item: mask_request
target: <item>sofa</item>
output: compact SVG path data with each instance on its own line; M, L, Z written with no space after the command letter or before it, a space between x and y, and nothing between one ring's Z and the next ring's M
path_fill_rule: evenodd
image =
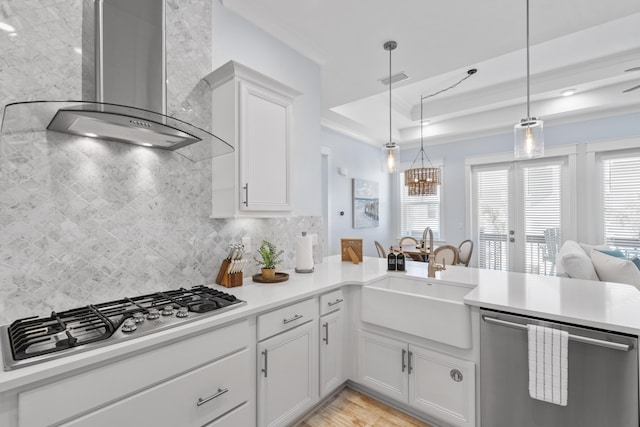
M640 259L636 257L629 259L620 251L605 245L592 245L566 240L560 249L556 257L556 271L558 276L564 277L622 283L633 285L640 289Z

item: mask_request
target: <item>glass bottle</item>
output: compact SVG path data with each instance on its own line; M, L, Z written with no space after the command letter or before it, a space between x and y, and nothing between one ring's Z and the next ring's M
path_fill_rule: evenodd
M405 256L403 253L402 246L400 246L399 252L397 256L396 257L396 270L399 271L405 271Z
M388 267L388 271L395 271L396 269L396 256L394 253L393 247L390 247L388 256L387 257Z

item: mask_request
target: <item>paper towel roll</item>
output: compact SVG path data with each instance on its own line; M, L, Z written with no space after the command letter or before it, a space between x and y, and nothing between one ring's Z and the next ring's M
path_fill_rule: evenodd
M296 253L296 271L308 271L312 270L314 266L313 257L312 240L311 236L303 235L296 237L296 245L295 249Z

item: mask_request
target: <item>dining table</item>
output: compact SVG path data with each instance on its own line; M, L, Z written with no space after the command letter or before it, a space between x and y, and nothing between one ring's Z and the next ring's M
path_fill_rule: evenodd
M428 262L430 251L428 248L424 248L417 246L411 247L403 247L402 250L405 255L410 257L414 261L424 262ZM394 251L398 252L400 250L395 248L394 247Z

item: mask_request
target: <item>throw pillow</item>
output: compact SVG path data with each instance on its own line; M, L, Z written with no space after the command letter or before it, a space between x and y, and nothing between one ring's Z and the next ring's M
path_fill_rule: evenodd
M588 256L590 256L591 252L593 249L602 250L609 250L613 249L613 248L607 245L602 244L600 245L593 245L585 243L578 243L579 245L584 251L587 255Z
M619 258L626 258L625 254L621 251L617 249L601 249L595 248L593 249L597 251L605 254L611 256Z
M568 239L562 246L556 258L556 267L558 276L591 280L599 280L591 260L587 254L577 242Z
M591 259L600 280L634 285L640 289L640 271L632 261L626 259L608 255L594 249L591 254Z

